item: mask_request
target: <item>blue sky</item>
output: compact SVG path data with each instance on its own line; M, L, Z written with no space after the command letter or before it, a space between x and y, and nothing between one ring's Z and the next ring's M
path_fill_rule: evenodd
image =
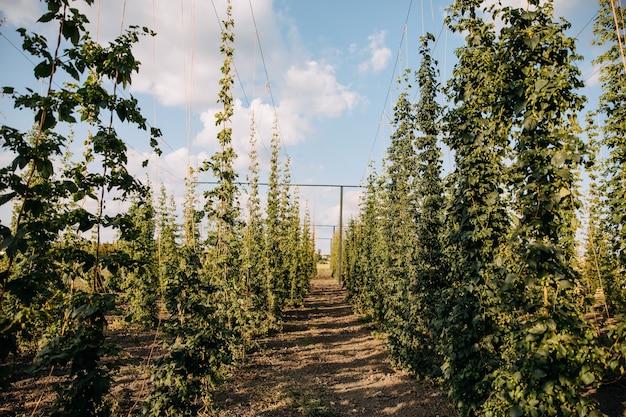
M278 125L284 147L281 159L290 158L292 183L358 185L366 178L370 161L379 167L391 132L390 121L399 90L395 80L407 68L417 69L419 65L419 37L429 31L438 38L433 54L438 61L442 85L449 76L455 63L454 50L463 43L461 36L449 32L442 24L449 1L427 0L234 0L236 81L234 91L236 106L233 122L233 142L238 155L237 168L243 182L247 173L251 114L254 118L258 135L258 150L263 170L261 180L265 182L274 114L278 116ZM149 122L163 131L162 158L151 157L145 136L122 126L118 127L130 147L132 171L144 178L149 175L153 184L164 184L182 208L187 161L194 167L215 152L217 144L214 114L220 110L216 102L221 63L219 21L225 18L225 0L95 0L92 8L84 10L91 20L89 30L98 41L107 42L120 33L120 28L133 24L151 27L158 35L154 38L143 38L134 50L143 65L129 92L139 99L141 107ZM32 76L33 65L20 51L21 40L14 30L21 26L54 39L49 27L33 24L40 14L40 0L0 0L0 15L6 20L0 28L0 53L4 60L0 72L0 85L41 89ZM592 106L599 89L596 70L590 63L596 51L588 45L593 35L593 19L598 3L588 0L557 0L555 4L556 13L572 23L570 34L579 38L578 50L586 59L578 64L588 85L581 93L589 97ZM304 187L300 191L303 206L307 200L315 225L337 225L339 214L339 189ZM16 114L7 98L0 98L0 123L27 130L32 122L32 115ZM357 213L360 190L347 187L344 191L344 220ZM318 247L327 254L332 228L324 226L317 229ZM78 127L74 152L81 153L82 133ZM10 214L6 207L0 209L1 223L9 222ZM141 170L141 161L148 157L152 160L147 172ZM12 156L0 154L0 164L5 165ZM124 210L124 203L115 203L109 210ZM509 0L508 4L525 6L525 0ZM450 169L451 157L446 154L443 165ZM207 173L198 180L212 181Z

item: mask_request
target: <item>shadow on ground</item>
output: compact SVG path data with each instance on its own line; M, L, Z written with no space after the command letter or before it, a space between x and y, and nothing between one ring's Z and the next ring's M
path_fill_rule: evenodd
M223 389L216 393L215 400L222 417L233 416L357 416L452 416L456 414L446 398L433 387L418 382L391 366L383 342L370 334L345 300L346 293L333 278L325 277L313 280L311 292L303 308L285 311L284 332L261 342L262 348L249 358L248 362Z

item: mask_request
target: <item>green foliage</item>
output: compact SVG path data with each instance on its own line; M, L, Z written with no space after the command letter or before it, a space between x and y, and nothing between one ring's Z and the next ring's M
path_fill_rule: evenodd
M64 296L60 294L53 300L60 305L51 304L49 313L54 314L62 313L62 320L49 327L45 333L41 342L42 346L34 361L35 370L41 371L53 367L68 367L68 382L54 384L58 396L53 402L51 416L109 416L110 412L105 398L111 384L110 372L115 366L114 362L103 363L103 360L117 354L118 348L105 340L104 331L107 323L104 315L114 307L114 295L89 294L81 291L77 291Z
M155 212L152 202L151 196L137 196L133 198L121 230L121 236L118 244L120 249L130 261L120 272L124 278L123 289L128 299L129 309L126 320L132 323L149 327L157 324L158 316L157 298L159 294L159 282L157 272L158 262L154 237L155 231Z
M603 276L606 281L605 296L614 313L624 313L626 280L624 273L626 266L626 201L626 171L624 167L626 156L626 88L622 80L626 73L621 56L620 46L617 40L613 4L608 0L600 0L600 7L595 22L594 32L597 37L596 44L605 49L593 62L601 68L602 93L599 99L599 108L591 116L602 116L603 124L597 129L600 134L599 144L608 154L602 165L601 180L599 184L600 198L595 202L600 206L597 210L602 224L602 234L606 237L608 245L605 250L597 255L601 259L600 263L613 265L615 270L606 272ZM623 7L616 7L618 21L623 20L624 12Z
M586 304L584 284L574 269L575 257L574 233L576 228L575 211L580 205L575 196L575 170L583 158L584 147L577 135L581 130L576 121L576 112L582 108L583 98L574 91L583 85L574 62L579 58L574 53L574 40L564 35L567 24L554 22L551 4L547 3L532 12L516 9L502 9L502 16L509 29L502 31L502 57L515 56L503 74L509 82L509 90L517 94L514 117L515 160L513 166L513 187L518 218L512 236L513 254L502 296L511 321L505 340L504 363L496 374L495 392L508 403L513 413L526 415L562 413L576 415L588 415L594 411L594 405L580 394L580 387L594 384L600 378L598 360L604 353L597 347L597 334L583 316Z
M359 219L350 221L346 232L345 257L347 265L344 278L345 284L349 291L349 298L356 312L370 317L380 323L384 314L383 301L385 293L383 289L387 256L383 231L385 226L381 211L383 206L380 201L383 181L372 171L368 178L365 195L361 202ZM333 246L337 245L338 233L333 238Z
M174 277L164 283L164 298L166 309L170 317L162 328L166 335L165 346L167 350L166 355L158 360L153 375L154 388L144 407L144 414L157 416L168 415L196 416L200 410L210 408L211 401L210 389L222 382L228 365L234 361L230 351L226 347L234 340L225 321L225 317L217 307L219 300L217 287L209 282L208 276L204 273L198 248L183 246L180 250L180 266Z
M391 144L387 151L386 178L382 199L384 203L383 215L386 227L382 230L388 262L388 276L382 282L384 293L386 294L382 324L388 332L388 341L392 357L404 364L411 361L414 347L411 334L414 329L413 289L417 286L417 268L416 249L419 245L417 238L416 221L419 204L415 190L418 177L415 146L416 136L416 108L409 100L411 86L408 82L412 72L408 69L399 81L404 87L394 108L394 118L392 122L394 130L391 136Z
M176 221L176 207L173 196L170 196L169 201L164 185L162 185L159 196L157 210L158 215L157 228L157 253L159 268L158 274L159 292L161 295L163 283L173 278L177 271L179 262L178 257L178 243L180 228Z
M311 255L308 245L309 237L305 235L309 226L305 225L301 228L300 208L297 197L297 189L292 195L288 159L284 172L281 201L284 235L281 243L284 266L285 281L284 285L285 303L289 306L301 306L309 288L309 281L312 276L310 263Z
M490 373L500 366L499 335L507 322L499 314L500 306L496 295L503 279L499 261L509 229L509 221L503 196L507 178L504 163L508 147L508 123L498 105L503 89L503 80L499 80L500 63L498 59L493 25L484 23L477 15L477 1L457 1L451 7L451 29L457 32L466 31L466 44L456 52L459 59L454 71L454 77L448 86L448 94L456 105L446 115L447 135L445 139L455 156L455 170L450 179L450 196L447 209L447 218L450 261L450 281L445 289L441 310L444 314L442 332L444 361L442 367L445 382L463 415L473 415L489 394L491 383Z
M1 337L14 347L18 336L29 335L36 337L39 330L34 325L60 329L51 341L43 343L38 358L38 367L71 364L67 386L60 386L55 413L67 415L105 415L102 400L111 378L98 362L103 355L113 353L102 336L105 312L113 306L110 296L74 292L58 307L67 311L68 322L57 315L37 314L44 306L55 304L54 294L76 284L98 291L103 289L101 271L107 259L101 259L99 237L92 247L76 236L95 227L97 237L102 226L119 227L121 215L103 216L102 212L106 191L124 197L142 190L143 186L128 173L126 146L112 127L114 119L131 124L141 130L149 130L133 98L123 99L116 94L117 88L127 87L139 66L131 51L139 36L152 33L144 28L132 27L106 46L95 43L85 31L86 17L66 0L47 0L47 11L38 21L59 30L56 44L49 45L44 36L17 29L23 39L22 49L38 61L33 75L46 86L44 94L5 86L2 91L14 102L14 108L34 115L35 132L25 133L6 125L0 126L0 147L14 158L8 165L0 168L0 203L13 205L16 214L12 225L0 225L0 249L6 254L0 274L0 305L3 325ZM58 159L68 156L72 137L64 135L68 124L85 122L95 134L85 140L86 150L83 161L76 161L59 166ZM74 203L86 198L96 202L97 211L91 212ZM73 80L56 89L58 76ZM97 159L102 162L100 174L90 164ZM152 145L160 134L157 129L150 129ZM112 85L113 92L106 91L104 85Z
M438 310L447 270L443 248L443 186L441 178L441 153L437 143L439 132L437 124L440 110L436 102L437 88L433 64L427 43L434 38L430 35L422 40L423 65L417 75L421 93L419 106L409 102L411 71L407 70L399 82L406 89L399 96L395 109L393 124L395 128L388 151L384 174L381 178L372 173L361 207L361 218L349 221L344 244L345 282L350 294L349 298L355 310L372 318L385 329L391 357L397 364L410 370L421 377L438 376L440 363L437 342L441 322Z
M217 186L205 194L206 199L203 213L207 215L211 231L203 246L196 238L195 198L189 187L186 205L186 243L180 251L178 268L174 276L164 278L164 299L170 318L165 324L167 354L160 359L153 374L154 389L144 407L144 414L157 416L166 415L193 416L211 411L211 390L223 381L227 371L242 355L250 338L248 329L250 320L246 310L248 306L243 297L245 289L241 273L241 226L237 201L236 175L233 166L235 155L231 143L230 119L233 110L231 65L233 52L233 23L230 2L227 7L227 19L224 23L221 51L224 55L223 77L220 81L221 88L218 101L222 103L224 110L216 115L216 124L223 126L218 136L221 148L202 167L202 171L211 171L217 179Z
M437 345L438 336L441 332L441 314L439 310L442 302L442 292L446 288L448 277L448 268L446 256L444 252L444 186L441 177L442 154L438 144L440 108L437 102L438 86L436 82L436 62L431 57L429 43L435 40L430 33L421 39L420 53L422 57L422 62L417 75L420 89L420 98L417 104L416 119L416 126L420 131L415 140L417 172L417 178L415 190L418 209L416 220L416 251L415 262L417 269L415 282L410 289L411 298L410 309L412 309L410 327L406 332L412 335L412 350L409 362L412 371L422 377L440 377L439 364L441 360Z
M298 295L302 300L310 289L310 279L317 275L317 262L318 256L315 251L315 237L313 233L313 227L311 223L310 210L309 212L308 203L305 210L301 234L301 240L299 244L299 259L300 266L298 278Z
M270 331L280 330L281 312L284 306L285 292L283 255L280 251L283 231L280 204L280 192L279 143L280 138L277 128L277 121L275 120L271 144L270 171L268 183L265 224L265 241L264 248L265 270L262 274L265 278L264 288L266 305L267 319L266 328Z
M446 205L440 175L435 78L427 46L430 36L422 40L422 65L418 77L421 93L416 115L398 110L414 107L400 95L387 165L381 178L370 177L358 219L351 220L346 236L346 282L355 311L370 315L388 331L391 354L422 376L439 377L464 416L600 415L594 403L581 394L610 375L618 375L623 369L623 343L619 324L602 337L585 317L590 308L588 282L599 288L617 266L605 252L619 253L619 244L608 250L607 242L621 242L619 237L602 226L603 220L623 211L610 205L593 213L589 228L593 237L588 253L596 255L595 264L586 261L587 282L578 273L575 246L576 220L578 171L587 156L576 117L584 101L575 91L582 86L572 39L565 36L568 23L554 21L550 2L531 1L528 8L509 7L476 0L456 0L449 10L449 28L466 36L466 44L457 50L459 60L446 91L452 104L445 115L445 141L455 156L455 168L448 179ZM422 134L415 137L416 154L410 147L401 147L401 140L419 128ZM403 160L414 159L417 171L401 170ZM596 201L611 201L605 193ZM487 23L489 17L501 24Z
M248 194L246 223L243 234L241 271L245 295L250 304L249 308L253 312L252 323L252 329L258 336L265 333L264 325L267 320L268 313L267 309L269 294L264 275L264 246L265 242L264 225L260 204L259 189L259 165L256 147L255 119L252 115L250 134L251 149L250 154L250 165L247 180L250 186Z

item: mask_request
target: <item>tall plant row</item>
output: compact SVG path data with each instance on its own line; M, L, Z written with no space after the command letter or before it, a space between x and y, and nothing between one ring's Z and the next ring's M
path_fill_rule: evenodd
M463 416L602 415L585 392L624 374L623 274L624 224L622 80L624 69L617 40L611 1L601 1L596 23L597 42L609 48L597 61L602 67L603 94L598 111L589 118L604 123L586 132L593 140L586 145L578 118L585 100L577 91L584 85L576 63L575 40L566 35L569 23L555 19L551 1L529 1L528 7L520 8L473 0L456 0L448 10L448 28L465 36L465 45L457 50L458 63L444 91L450 103L444 112L437 105L436 65L430 54L431 34L422 38L420 70L414 75L408 70L401 79L404 90L399 95L392 123L394 129L382 173L370 175L358 217L350 222L344 242L345 280L355 311L373 318L386 332L391 358L420 378L435 380L447 389ZM602 171L593 185L585 255L579 259L576 234L580 224L580 172L592 168L595 161ZM456 163L446 179L442 177L440 143L450 148ZM409 101L414 76L419 88L418 102ZM608 149L608 158L600 160L596 155L599 149ZM597 306L606 299L604 309Z
M158 129L149 127L134 98L124 98L118 93L129 85L139 66L130 48L151 30L133 26L107 46L96 43L85 29L87 17L68 0L46 0L47 11L38 22L59 27L58 43L50 45L44 37L21 30L23 50L39 60L33 76L49 85L44 95L13 87L3 87L3 94L13 99L16 108L33 113L33 129L25 132L3 124L1 147L15 158L0 170L0 204L12 204L14 213L11 224L0 224L0 358L3 362L34 352L33 372L49 374L53 369L67 376L54 385L57 394L50 415L110 415L113 399L109 393L120 348L114 344L107 327L112 313L122 310L126 325L157 330L158 340L163 343L165 354L151 363L152 389L141 410L145 415L196 415L211 412L211 392L241 360L258 336L280 329L282 308L303 303L310 278L316 274L314 244L308 212L302 213L297 194L291 189L288 164L281 171L279 157L280 138L276 129L272 145L274 151L268 201L264 214L259 197L259 167L253 146L249 179L251 185L246 210L239 208L240 191L234 166L236 156L231 141L234 23L229 2L223 23L221 52L224 58L218 101L223 109L216 115L218 151L199 168L215 177L218 185L200 197L196 191L197 171L189 169L182 223L178 224L175 204L162 185L159 192L130 175L127 169L128 154L124 138L117 135L115 125L126 122L144 133L157 154ZM128 211L113 214L103 208L111 198L129 203ZM85 151L81 158L69 152L75 136L84 135ZM102 242L101 229L116 228L117 242ZM76 80L59 87L56 78L62 75ZM83 6L92 7L93 0L85 0ZM257 141L252 129L251 142Z

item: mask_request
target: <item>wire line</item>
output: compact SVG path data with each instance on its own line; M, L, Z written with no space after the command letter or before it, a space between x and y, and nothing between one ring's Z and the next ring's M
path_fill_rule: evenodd
M407 12L400 42L397 51L396 58L390 79L389 85L385 99L379 124L372 144L368 161L363 172L362 181L366 179L366 175L368 171L373 155L376 144L381 131L381 127L386 111L387 106L390 98L401 53L406 34L406 27L407 27L413 2L413 0L411 0Z

